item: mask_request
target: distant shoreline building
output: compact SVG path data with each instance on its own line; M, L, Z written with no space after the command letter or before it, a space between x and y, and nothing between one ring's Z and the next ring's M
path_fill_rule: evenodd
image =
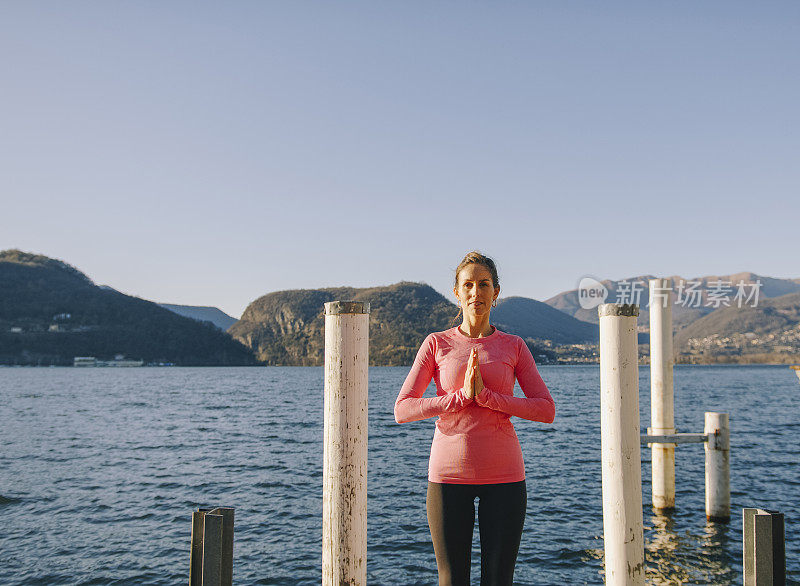
M125 359L124 355L119 354L112 360L104 361L98 360L94 357L74 357L73 367L140 367L144 365L144 360L135 360Z

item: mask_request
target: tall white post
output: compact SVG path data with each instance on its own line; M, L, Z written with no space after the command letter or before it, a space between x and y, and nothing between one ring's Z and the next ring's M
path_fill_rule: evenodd
M367 548L367 455L368 433L368 352L369 303L333 301L325 304L324 423L323 484L323 524L322 586L366 586Z
M727 413L706 412L704 431L709 437L705 445L705 453L706 515L708 520L728 521L730 517L730 441L729 418Z
M600 327L601 419L603 518L605 553L605 580L607 585L632 586L644 585L645 575L641 478L640 432L638 386L637 305L617 304L603 304L598 307Z
M654 435L669 435L675 433L674 419L673 369L674 363L672 337L672 299L670 279L654 279L649 281L650 340L651 406L651 426L647 433ZM665 444L655 443L651 445L652 455L652 504L655 509L672 509L675 505L675 444Z

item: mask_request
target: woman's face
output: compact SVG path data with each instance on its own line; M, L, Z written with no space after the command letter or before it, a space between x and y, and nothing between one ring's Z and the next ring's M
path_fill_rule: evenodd
M472 263L461 269L458 275L458 286L454 288L454 292L459 301L464 315L471 314L477 316L490 313L492 302L498 297L500 289L494 287L490 271L483 265Z

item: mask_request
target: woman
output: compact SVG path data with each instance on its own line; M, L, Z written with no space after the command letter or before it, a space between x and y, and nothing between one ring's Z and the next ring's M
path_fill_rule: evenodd
M491 259L475 251L466 255L456 269L454 290L463 318L462 325L426 336L397 398L394 409L396 422L400 423L438 416L430 454L426 508L437 564L440 585L469 585L471 547L475 515L474 498L479 497L478 516L481 545L481 586L511 585L524 522L527 497L523 456L510 416L548 423L553 422L555 411L554 402L536 367L532 354L520 337L504 333L490 325L489 317L500 291L496 267ZM421 398L432 377L436 381L437 397ZM513 397L514 379L519 381L525 397Z

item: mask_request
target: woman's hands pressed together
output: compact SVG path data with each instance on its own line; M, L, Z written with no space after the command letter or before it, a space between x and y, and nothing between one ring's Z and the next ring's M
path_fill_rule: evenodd
M468 399L475 399L481 392L484 388L480 370L477 347L473 347L471 351L466 370L464 384L462 390L464 396Z

